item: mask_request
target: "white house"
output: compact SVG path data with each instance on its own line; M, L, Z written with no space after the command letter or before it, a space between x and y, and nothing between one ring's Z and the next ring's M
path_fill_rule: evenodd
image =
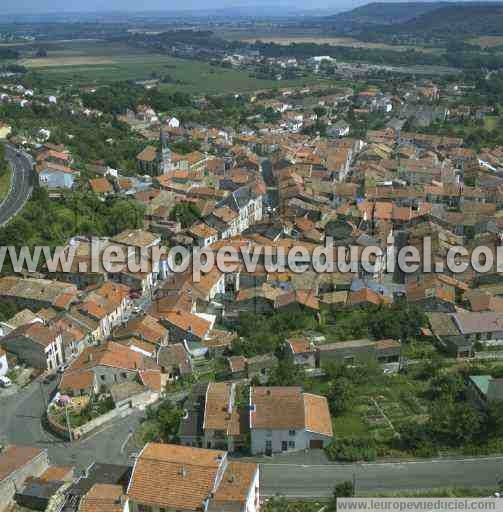
M166 120L166 125L170 128L179 128L180 126L180 120L175 117L168 117Z
M237 229L238 233L241 233L247 229L252 225L262 220L263 210L263 195L251 186L243 186L233 192L217 205L217 208L227 207L226 206L238 214Z
M325 397L302 392L301 387L251 387L249 400L250 414L251 449L252 454L266 454L309 449L321 449L330 443L333 437L332 424L327 400Z
M340 120L335 123L331 125L327 128L327 135L331 137L344 137L349 135L350 130L350 126L345 120Z

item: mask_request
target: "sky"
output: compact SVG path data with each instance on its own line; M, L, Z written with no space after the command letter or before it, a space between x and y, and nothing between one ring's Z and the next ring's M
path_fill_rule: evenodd
M130 11L157 11L188 10L221 8L238 7L244 6L249 7L264 5L276 5L278 0L139 0L23 0L0 0L3 5L1 9L10 12L30 12L34 13L55 12L77 12ZM292 6L302 4L309 5L313 2L309 0L282 0L281 4Z
M365 0L229 0L0 0L3 13L23 13L30 14L52 12L88 12L121 11L152 11L193 10L238 7L256 7L259 14L261 6L276 7L280 8L285 7L304 9L331 9L335 12L367 3Z

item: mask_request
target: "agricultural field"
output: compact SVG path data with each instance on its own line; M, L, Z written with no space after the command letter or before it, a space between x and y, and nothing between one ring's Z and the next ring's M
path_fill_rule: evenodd
M494 47L503 46L503 36L483 36L471 39L467 41L470 44L478 45L483 48L490 48Z
M404 51L412 49L429 53L441 53L443 50L439 48L429 48L416 46L396 45L360 41L351 37L336 37L313 35L275 35L264 33L249 34L243 33L229 33L224 36L230 40L238 40L252 43L259 40L265 43L273 43L281 45L289 45L295 43L299 44L306 43L312 43L322 45L344 46L348 47L387 50L400 51Z
M111 82L128 80L143 81L157 78L163 80L161 87L165 89L182 91L197 94L209 93L207 94L241 92L272 88L278 85L277 81L256 79L244 71L220 68L201 61L179 59L160 54L151 53L122 45L97 42L59 44L48 50L47 56L40 58L25 56L19 63L36 72L40 78L58 85L106 84ZM292 81L281 81L281 87L303 85L308 79ZM312 81L318 80L314 76Z
M422 381L412 380L408 375L397 375L383 376L379 384L358 389L358 395L355 406L348 412L334 418L334 433L336 437L366 436L370 435L381 442L391 439L400 425L411 420L422 421L427 420L427 401L422 397L428 385Z

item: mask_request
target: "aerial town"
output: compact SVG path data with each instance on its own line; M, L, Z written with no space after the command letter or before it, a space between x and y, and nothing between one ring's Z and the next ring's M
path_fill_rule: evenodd
M79 23L43 20L0 30L0 512L149 512L172 511L237 512L332 512L338 499L359 496L498 497L503 487L503 312L503 61L499 62L501 46L476 52L472 43L415 39L423 50L397 49L375 28L379 42L344 43L272 42L263 37L240 37L240 42L217 38L200 19L200 28L185 30L183 24L150 34L146 20L120 36L114 20L106 30L90 23L90 33L109 30L101 42L81 41ZM455 63L455 42L472 48L483 62ZM251 24L225 20L214 25L238 35ZM234 253L233 266L209 265L225 251ZM333 249L320 272L320 254L330 243ZM416 264L403 268L407 253L417 254ZM398 45L412 44L397 27Z

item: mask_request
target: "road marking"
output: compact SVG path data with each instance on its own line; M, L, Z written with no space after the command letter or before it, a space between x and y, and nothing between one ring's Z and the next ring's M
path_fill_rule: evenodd
M133 436L133 432L130 432L121 446L120 453L123 454L124 452L124 450L128 442L131 438Z
M439 459L432 459L416 461L405 461L365 463L343 464L332 463L313 465L282 463L264 463L258 462L259 465L263 467L293 467L305 469L313 468L322 469L320 468L335 469L351 469L355 467L363 467L386 466L390 467L395 466L402 466L416 464L448 463L457 462L482 462L503 460L503 456L497 456L493 457L476 457L460 459L453 458Z

